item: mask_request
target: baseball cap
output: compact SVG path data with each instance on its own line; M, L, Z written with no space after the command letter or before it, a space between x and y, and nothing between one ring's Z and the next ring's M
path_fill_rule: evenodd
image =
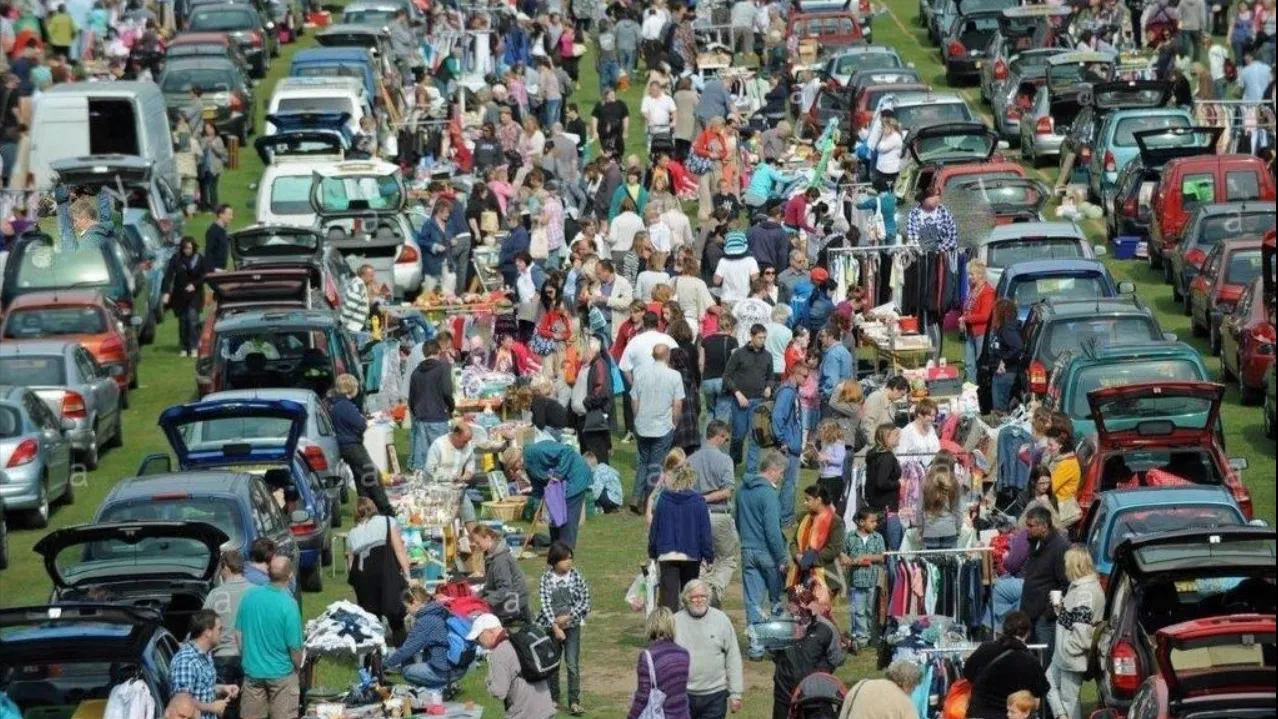
M470 631L467 636L467 641L476 641L483 632L494 629L502 629L501 621L494 615L490 613L486 613L478 616L473 622Z
M810 274L810 278L813 283L822 284L829 281L830 277L828 271L820 266L811 270Z

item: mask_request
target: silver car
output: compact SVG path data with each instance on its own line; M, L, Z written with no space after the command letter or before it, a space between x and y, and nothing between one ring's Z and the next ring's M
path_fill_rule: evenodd
M990 98L991 113L994 118L995 129L999 132L1001 138L1010 142L1020 142L1020 119L1030 106L1040 86L1045 82L1048 58L1066 51L1058 49L1048 48L1021 52L1008 61L1006 75L1003 79L992 81L992 94Z
M997 226L986 235L965 243L973 248L977 257L986 263L988 280L992 285L998 285L1005 268L1020 262L1035 260L1070 259L1094 259L1106 255L1106 248L1101 245L1092 245L1080 227L1072 222L1043 221L1039 222L1021 222Z
M347 502L349 469L342 460L336 434L327 404L313 391L305 389L274 388L255 390L230 390L213 393L205 397L203 401L260 399L265 400L287 400L295 402L306 408L308 419L298 446L312 471L317 474L330 497L334 511L333 527L340 526L341 512L336 510L339 501L343 503ZM277 423L263 422L262 427L281 426ZM264 435L254 434L252 439L266 439ZM269 438L283 440L283 436Z
M100 450L122 446L122 422L121 391L108 370L98 364L90 352L78 343L53 340L37 340L17 344L11 343L0 345L0 384L23 385L32 390L61 421L61 425L79 462L88 470L97 469Z
M1048 58L1046 82L1037 90L1029 110L1020 119L1019 127L1022 155L1032 166L1039 166L1043 158L1058 156L1065 136L1083 106L1089 104L1093 84L1108 81L1112 76L1116 55L1109 52L1065 52Z
M43 528L48 525L52 503L57 500L67 504L73 502L74 492L72 476L71 443L62 429L61 421L35 393L25 387L0 386L0 498L6 511L21 511L29 527Z

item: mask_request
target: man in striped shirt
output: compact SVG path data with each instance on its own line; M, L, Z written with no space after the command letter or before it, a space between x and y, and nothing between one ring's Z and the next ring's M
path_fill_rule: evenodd
M357 333L364 331L369 319L371 294L370 290L375 280L375 269L370 265L365 264L360 267L356 275L348 283L343 300L341 314L343 326L348 332Z

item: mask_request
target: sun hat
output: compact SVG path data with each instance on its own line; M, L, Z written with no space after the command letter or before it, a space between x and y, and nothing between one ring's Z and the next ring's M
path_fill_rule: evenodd
M746 234L742 231L738 230L734 230L727 233L725 238L724 253L725 257L734 258L744 256L748 251L748 246Z

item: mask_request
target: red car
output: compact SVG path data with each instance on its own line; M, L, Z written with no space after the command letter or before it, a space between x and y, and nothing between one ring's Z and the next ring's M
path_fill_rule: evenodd
M1098 493L1122 487L1150 486L1169 481L1188 481L1195 484L1222 485L1231 492L1248 520L1254 518L1252 499L1237 473L1248 466L1245 458L1230 459L1225 453L1220 433L1220 407L1225 389L1223 385L1209 382L1172 381L1111 386L1089 392L1088 400L1097 433L1078 444L1077 453L1082 473L1077 499L1085 515Z
M871 84L856 92L852 100L852 109L851 136L855 137L862 128L869 128L880 100L887 95L905 92L930 92L931 86L915 83Z
M1129 716L1141 719L1189 719L1193 717L1227 717L1234 719L1274 716L1275 696L1275 616L1262 614L1233 614L1183 622L1159 629L1155 637L1156 673L1144 682L1131 704ZM1092 714L1091 719L1118 719L1120 715L1115 709L1103 709Z
M807 54L824 55L833 50L851 46L867 44L860 24L856 14L850 11L833 11L829 12L796 13L791 15L787 29L787 41L793 58Z
M1261 275L1262 259L1262 240L1258 237L1232 239L1217 243L1204 262L1204 268L1195 277L1186 290L1187 303L1190 310L1191 330L1195 336L1210 336L1211 355L1219 356L1221 352L1220 333L1224 318L1233 314L1247 287Z
M121 390L121 407L128 407L128 389L137 387L140 356L139 328L143 323L142 317L134 315L127 322L115 303L98 290L59 290L22 294L15 297L4 316L0 336L5 342L32 339L59 339L78 342L92 354L97 363L108 371Z
M1222 372L1226 380L1238 379L1243 404L1257 404L1263 397L1266 373L1274 361L1275 351L1275 330L1274 319L1265 300L1263 279L1257 278L1250 285L1239 302L1233 314L1225 318L1220 330Z
M990 180L1004 178L1025 178L1025 169L1017 163L1004 161L997 134L980 122L953 122L921 128L910 134L906 141L906 149L916 168L909 176L908 186L897 193L906 197L914 197L925 188L938 188L944 197L946 192L967 181L979 178Z

